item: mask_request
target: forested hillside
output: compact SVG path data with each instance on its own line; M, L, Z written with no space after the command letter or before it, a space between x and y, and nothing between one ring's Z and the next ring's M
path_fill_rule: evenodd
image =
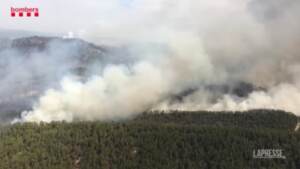
M174 169L178 168L187 169L258 169L262 168L271 169L300 169L300 133L294 131L297 121L297 117L291 114L279 111L261 110L256 110L245 113L191 112L151 113L145 113L131 120L119 122L76 122L72 123L58 122L47 124L43 123L39 124L28 123L2 127L0 137L0 169L6 169L98 169ZM258 149L282 149L286 159L253 159L253 151Z
M283 111L275 110L250 110L247 112L217 112L199 111L195 112L191 111L181 111L161 112L157 111L150 113L145 113L137 117L133 120L134 122L149 123L164 123L162 124L170 123L178 125L202 125L224 127L228 127L251 128L270 128L275 129L294 130L297 123L297 116Z

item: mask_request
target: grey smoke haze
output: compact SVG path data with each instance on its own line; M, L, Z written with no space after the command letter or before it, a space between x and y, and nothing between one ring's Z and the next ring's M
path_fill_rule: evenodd
M77 53L79 52L77 47L79 43L73 42L69 43L65 43L55 40L49 44L45 50L38 50L38 47L34 48L29 48L28 45L30 46L29 42L17 44L13 41L7 40L6 41L2 40L3 49L0 50L0 79L1 83L0 94L0 106L1 108L0 119L5 119L11 113L16 114L16 111L21 111L25 109L30 109L30 107L36 99L40 96L42 92L48 88L53 88L57 86L62 77L70 73L73 67L75 67L79 59ZM25 51L28 49L33 51ZM23 42L21 39L19 42ZM23 45L25 45L23 49Z
M59 88L59 83L64 77L69 76L81 81L86 81L84 80L95 72L100 73L105 65L109 63L121 63L125 65L129 58L124 61L121 56L119 57L117 49L110 53L110 47L98 47L81 40L75 39L49 38L47 37L31 37L27 38L21 38L13 40L1 40L0 55L0 80L1 84L0 93L0 122L5 121L20 115L20 111L29 110L38 99L47 89L51 88L55 89ZM122 56L126 52L122 49ZM109 59L107 55L111 55Z
M255 108L262 108L283 109L299 115L300 93L299 75L300 65L299 47L300 43L299 29L300 23L300 2L292 0L268 0L264 1L254 0L241 1L237 0L205 1L196 1L190 0L177 2L170 0L158 0L114 1L90 1L84 4L77 1L67 1L72 7L68 13L80 7L83 13L78 15L79 20L67 15L54 21L49 16L37 19L48 24L47 29L42 23L40 29L64 31L73 30L75 35L98 44L113 44L119 46L126 46L135 63L129 64L110 64L105 66L101 72L94 71L87 81L82 82L59 72L59 79L60 87L54 88L50 87L35 103L32 111L24 111L21 119L26 121L81 120L108 120L125 118L150 109L182 109L231 110L245 110ZM206 90L205 86L219 84L230 84L239 81L245 81L267 89L260 91L253 91L245 99L231 94L217 94L213 91ZM170 97L191 88L199 89L187 96L180 102L172 102ZM52 3L46 11L48 11L60 2L54 1L45 2L40 4ZM68 52L74 52L73 48L65 51L63 55L70 56ZM54 30L54 23L65 23Z

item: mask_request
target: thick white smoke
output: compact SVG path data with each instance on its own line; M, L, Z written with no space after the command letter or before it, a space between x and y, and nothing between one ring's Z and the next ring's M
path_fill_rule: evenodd
M196 37L190 37L186 34L182 35L177 34L176 39L180 39L180 41L174 40L175 37L168 37L172 40L168 43L168 50L156 51L153 57L151 52L146 52L141 49L137 50L137 53L145 55L145 58L130 66L120 65L108 65L104 70L102 74L96 74L90 78L87 82L81 82L71 77L65 78L61 83L61 89L49 89L39 100L33 111L23 112L23 120L28 121L46 121L46 122L63 120L67 121L80 120L113 120L127 118L135 114L140 113L146 110L150 110L153 106L169 96L169 95L198 84L212 80L212 66L208 57L203 51L201 47L201 41ZM160 58L156 58L159 54ZM186 75L190 76L187 79ZM187 41L186 37L189 37Z
M96 73L86 82L80 82L67 76L61 83L61 89L49 89L39 100L31 111L22 113L22 121L51 121L64 120L68 121L79 120L109 120L126 118L149 109L194 109L217 110L245 110L255 108L263 108L282 109L300 114L298 106L300 102L300 86L298 82L300 44L299 31L300 24L299 17L300 3L290 0L286 1L282 0L268 0L263 2L256 0L241 1L237 0L205 1L198 1L190 0L178 2L170 0L143 0L139 1L132 1L129 8L123 8L114 15L103 20L96 26L88 30L85 38L98 43L104 43L127 44L138 61L132 65L108 65L102 73ZM198 88L205 85L226 83L232 81L246 81L267 89L260 91L254 91L245 98L238 97L228 94L216 98L211 91L201 88L194 93L185 97L182 102L172 103L170 97L190 88Z
M121 66L113 66L109 67L104 71L103 76L97 76L93 77L86 83L77 82L76 80L66 79L62 81L62 90L48 90L44 96L40 98L39 104L35 108L33 112L30 112L23 118L27 121L45 121L49 122L54 120L58 121L62 120L71 121L78 119L79 120L112 120L116 118L123 118L142 111L161 98L165 93L167 89L167 85L159 71L154 67L147 63L139 63L130 70Z
M198 110L221 111L244 111L254 109L267 109L284 110L290 112L292 112L297 115L300 115L300 111L299 107L300 101L300 87L293 84L280 84L280 85L270 88L269 91L255 91L249 94L248 98L242 98L235 96L227 94L218 99L214 102L211 102L212 95L206 91L199 91L187 97L185 97L183 101L179 103L171 103L167 101L161 103L154 109L165 110Z

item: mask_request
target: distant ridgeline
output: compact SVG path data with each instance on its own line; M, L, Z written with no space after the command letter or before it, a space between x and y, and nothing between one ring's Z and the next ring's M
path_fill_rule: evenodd
M3 127L0 133L0 169L7 169L101 169L208 169L300 169L300 132L295 130L298 118L292 114L281 111L269 110L253 110L246 112L181 112L177 111L165 113L159 112L144 113L131 120L120 122L79 122L71 123L59 122L35 124L31 123L11 125ZM258 159L253 157L253 152L262 149L272 149L281 150L286 158Z

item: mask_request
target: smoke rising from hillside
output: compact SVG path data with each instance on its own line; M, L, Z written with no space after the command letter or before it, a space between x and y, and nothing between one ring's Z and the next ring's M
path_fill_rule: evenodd
M57 90L48 90L40 99L38 104L34 107L34 111L27 112L23 112L23 117L25 121L51 121L64 120L68 121L79 120L111 120L128 118L132 115L151 109L154 105L160 102L163 98L167 98L170 94L175 93L191 86L200 84L203 81L209 81L212 68L207 57L201 49L197 48L199 42L195 38L195 41L186 41L182 40L168 43L173 50L168 58L166 55L170 52L164 50L155 52L155 55L159 55L164 56L153 60L153 56L149 56L150 60L139 60L131 66L117 65L108 65L101 74L95 75L85 82L80 82L70 78L64 79L61 84L61 89ZM187 74L189 75L189 80L184 76ZM184 57L188 53L191 57ZM181 65L184 63L190 66ZM175 56L172 52L176 52Z
M154 109L184 109L193 110L197 109L216 110L245 110L255 108L262 108L283 109L299 115L300 93L300 87L298 74L300 70L300 53L299 48L300 42L299 31L300 3L292 0L269 0L265 1L253 0L245 1L231 0L222 0L217 2L188 0L180 2L174 2L170 0L144 0L140 1L132 1L129 8L118 12L87 31L85 38L99 44L108 43L119 45L127 45L131 55L137 61L130 65L116 64L106 66L103 72L96 72L85 82L81 82L70 77L65 77L59 89L50 89L41 96L31 111L22 112L22 120L26 121L87 120L110 120L127 118L143 111ZM230 84L239 81L245 81L264 88L266 90L254 91L245 97L239 97L229 93L225 94L206 89L205 86L220 84ZM186 96L180 101L172 102L172 97L188 89L196 89L196 91Z
M16 41L2 41L3 48L0 47L0 80L1 84L0 93L0 123L4 122L16 116L18 111L22 111L25 109L29 109L45 89L58 87L59 82L63 76L70 74L72 67L77 64L78 58L76 54L79 52L78 46L79 44L75 42L65 43L53 40L55 41L50 42L45 50L38 50L38 46L35 46L32 51L26 51L26 49L23 45L31 46L27 43L17 45L13 43Z

